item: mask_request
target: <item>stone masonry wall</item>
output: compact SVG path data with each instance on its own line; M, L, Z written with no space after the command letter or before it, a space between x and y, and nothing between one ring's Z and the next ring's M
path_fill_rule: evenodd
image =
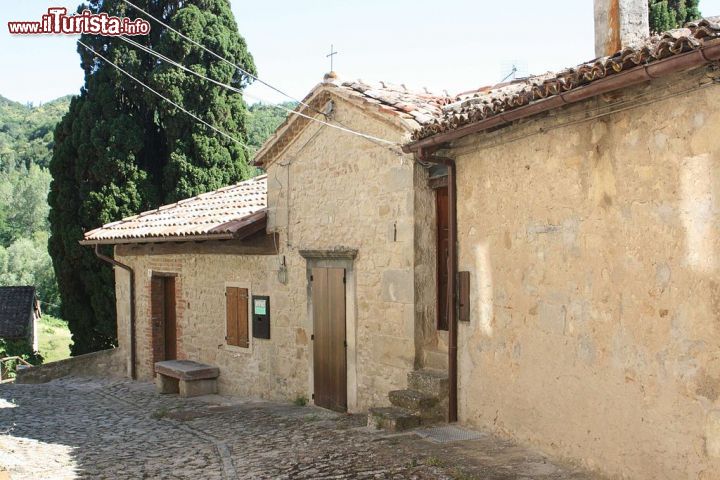
M315 124L309 126L268 170L270 216L269 229L280 234L280 254L286 256L289 270L288 289L294 292L293 297L304 300L294 311L292 321L302 326L306 335L312 333L312 321L306 313L308 293L306 271L307 261L299 255L299 250L330 250L341 247L357 249L358 253L354 263L354 291L347 291L356 301L354 330L348 330L348 369L354 373L348 377L350 410L360 411L370 406L388 404L388 391L406 387L406 374L416 366L415 323L423 321L426 309L422 308L416 314L415 261L416 236L414 214L415 202L414 185L425 178L410 156L401 154L396 146L393 152L386 146L333 129ZM407 135L398 125L343 101L336 101L333 116L342 124L375 136L399 142ZM356 385L349 380L354 376Z
M274 256L214 255L184 255L121 256L117 259L135 268L137 283L137 377L146 381L153 378L153 349L150 319L150 280L152 273L176 273L176 297L178 332L178 359L189 359L218 366L222 372L218 380L220 392L256 398L287 400L307 395L306 368L307 337L302 329L290 322L292 305L301 305L304 299L289 299L287 290L278 282ZM226 319L225 289L228 285L249 288L249 295L271 295L271 340L250 338L250 348L227 346L225 339ZM118 294L119 331L128 329L128 312ZM125 351L129 351L127 335L120 335L120 344Z
M414 188L416 181L428 196L425 172L408 157L380 145L329 128L310 125L268 170L270 230L279 233L278 256L186 255L130 256L118 257L136 270L138 351L138 375L148 380L152 375L149 287L151 272L177 273L178 297L179 356L220 366L219 392L255 397L290 400L300 396L312 398L312 319L309 314L307 260L298 253L302 250L332 250L341 247L358 250L348 284L348 399L350 411L362 411L371 406L388 404L387 392L406 387L406 374L414 369L416 358L415 321L424 322L432 312L434 298L417 299L416 290L416 267L426 272L428 254L415 258L416 229ZM227 283L250 288L250 295L270 295L271 340L252 339L249 350L225 346L225 307L224 288ZM338 99L334 117L348 127L399 141L405 133L399 125L365 113L357 107ZM127 273L116 271L120 348L128 351ZM288 281L285 286L278 281L278 271L283 255L288 268ZM426 214L429 222L434 222L433 214Z
M460 269L471 271L471 323L459 325L460 420L488 427L607 472L634 479L717 479L720 471L720 134L720 88L714 86L587 121L562 126L579 115L596 115L606 99L599 99L489 134L477 135L457 144L452 152L458 165ZM612 101L651 100L708 81L704 69L614 94Z
M15 383L32 384L45 383L57 379L69 376L86 377L119 378L125 378L129 376L121 351L115 348L90 353L26 368L18 368Z

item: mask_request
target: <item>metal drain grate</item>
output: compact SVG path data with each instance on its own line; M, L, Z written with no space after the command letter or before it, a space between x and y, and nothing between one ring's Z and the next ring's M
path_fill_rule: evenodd
M424 438L437 443L445 443L457 441L475 440L480 439L486 436L486 434L453 426L443 426L421 430L416 430L415 433Z

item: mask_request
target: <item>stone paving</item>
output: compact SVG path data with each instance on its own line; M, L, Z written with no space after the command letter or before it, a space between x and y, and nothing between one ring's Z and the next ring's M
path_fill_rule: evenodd
M126 381L69 378L38 385L0 384L0 472L6 470L12 479L209 479L432 479L595 479L577 468L555 464L538 454L486 434L479 440L439 445L412 434L389 435L364 429L365 416L339 414L312 407L251 401L213 395L195 399L182 399L175 395L157 395L150 384Z

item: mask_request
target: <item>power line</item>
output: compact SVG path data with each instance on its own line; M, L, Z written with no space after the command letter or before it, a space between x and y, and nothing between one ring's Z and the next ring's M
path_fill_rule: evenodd
M245 93L240 89L231 85L223 83L193 70L170 58L153 50L153 49L124 36L118 37L127 43L136 47L157 58L200 78L227 89L239 94L254 98L259 101L261 100ZM394 145L397 143L391 141L376 137L344 127L332 124L301 112L279 105L271 104L271 106L286 111L287 113L299 116L339 130L344 132L359 136L374 141Z
M122 0L127 4L177 34L182 38L197 46L215 57L239 70L260 83L288 98L300 104L321 115L327 116L327 115L301 100L295 98L276 87L266 82L242 67L232 62L226 58L209 49L203 45L185 35L128 0ZM395 146L399 145L395 142L390 142L386 140L370 138L368 135L366 139L374 143L378 142ZM390 147L386 147L392 152L398 155L403 155L403 153ZM336 123L350 130L346 125L339 121L335 120Z
M122 0L128 5L144 14L148 17L154 20L166 28L174 32L184 39L197 46L215 57L240 70L241 72L278 93L300 104L315 111L320 114L323 113L308 104L291 96L278 88L264 81L255 75L224 57L216 53L194 40L185 35L151 14L128 0Z
M243 147L250 153L252 152L252 148L243 142L203 120L199 117L163 95L134 76L96 51L79 40L77 42L86 49L112 66L145 88L185 113L214 131L222 135L230 140L239 144Z

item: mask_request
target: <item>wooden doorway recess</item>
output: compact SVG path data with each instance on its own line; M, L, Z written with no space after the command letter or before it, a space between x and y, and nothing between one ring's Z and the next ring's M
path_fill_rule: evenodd
M311 278L313 321L313 361L314 401L316 405L333 410L343 412L347 410L346 299L346 270L342 268L312 268Z

